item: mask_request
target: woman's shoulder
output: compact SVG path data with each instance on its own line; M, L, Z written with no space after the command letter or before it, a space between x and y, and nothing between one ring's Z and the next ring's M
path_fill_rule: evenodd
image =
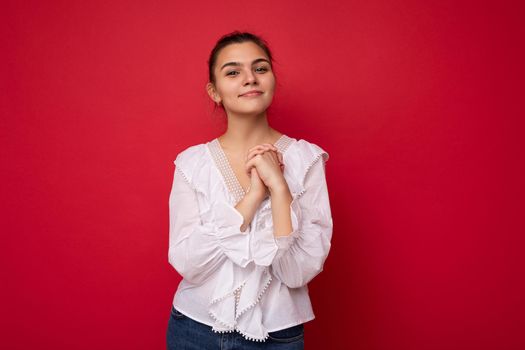
M200 144L196 144L188 146L178 153L174 161L176 165L178 162L187 161L195 161L199 159L204 155L205 155L205 149L206 143L198 143Z
M289 181L289 185L291 185L291 190L295 193L303 193L306 191L305 182L308 174L315 164L321 159L323 160L323 169L325 164L329 157L329 155L327 151L316 143L303 139L294 139L294 141L284 154L285 162L285 175Z
M210 175L211 169L210 162L210 158L207 153L206 149L208 142L196 144L184 147L176 156L174 163L177 171L179 171L192 188L202 193L207 194L209 190L208 187L212 187L214 183L210 183L211 178Z
M315 162L318 158L322 157L325 162L329 159L329 153L322 147L316 143L309 141L305 139L294 139L295 142L291 144L295 147L291 147L290 153L296 157L299 157L302 162L308 164Z
M191 179L195 174L199 172L198 170L201 169L208 163L206 147L207 143L201 143L188 146L180 151L176 156L174 161L173 161L177 169L184 173L188 179Z

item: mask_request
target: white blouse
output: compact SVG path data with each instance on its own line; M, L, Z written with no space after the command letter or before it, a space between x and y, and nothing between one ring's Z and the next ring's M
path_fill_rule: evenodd
M190 146L178 154L174 162L176 166L169 201L169 262L183 278L180 283L173 299L173 306L188 317L212 327L214 332L231 332L236 330L249 340L266 341L268 333L310 321L315 318L308 293L307 283L323 270L323 265L329 252L333 226L325 173L325 164L329 157L327 152L316 144L282 135L275 145L283 155L284 169L283 173L293 197L290 207L293 231L289 236L274 237L271 210L271 199L267 196L257 210L252 221L245 232L239 231L244 217L234 207L246 193L235 175L217 138L209 142Z

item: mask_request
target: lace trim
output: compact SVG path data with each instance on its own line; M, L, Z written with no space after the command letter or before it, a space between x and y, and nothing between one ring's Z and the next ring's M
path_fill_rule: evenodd
M284 154L287 149L294 139L283 134L274 144L274 146L278 148L280 152Z
M180 166L176 165L175 172L177 172L181 175L184 180L190 187L193 190L200 193L205 194L205 192L204 192L195 186L190 180Z
M235 312L236 312L238 301L238 294L242 288L246 283L246 279L237 287L232 291L218 298L215 298L211 300L209 304L210 306L227 298L227 297L234 296L235 298ZM229 328L233 330L235 328L235 324L228 324L217 318L217 317L209 308L208 313L217 323L218 323L225 327Z
M239 311L237 315L236 313L236 318L238 318L244 313L255 306L260 300L262 296L265 292L269 286L272 280L271 274L269 273L268 269L265 269L265 274L268 276L265 283L264 284L255 301L254 301L243 310ZM238 301L236 298L236 311L238 306L237 301Z
M225 184L237 204L240 200L245 196L246 192L238 180L229 162L225 153L220 144L220 143L217 137L208 143L208 147L213 158L221 174ZM283 155L294 139L284 134L273 144Z
M184 157L180 160L178 156L174 161L175 167L175 172L177 172L182 176L185 181L194 191L198 192L203 195L203 196L208 197L208 195L200 186L196 186L195 181L192 180L186 173L186 162L188 162L189 161L187 157ZM194 161L198 162L202 162L203 158L199 155L198 154L198 159ZM204 151L204 149L200 148L199 147L199 151Z
M240 284L240 285L230 292L218 298L215 298L210 301L210 305L223 300L224 299L229 296L235 296L237 292L241 290L244 285L246 284L246 280Z
M321 157L326 158L327 154L326 152L320 152L322 153L318 153L313 160L308 166L305 171L304 175L301 181L301 186L302 188L300 192L298 193L296 198L298 198L303 195L306 191L305 187L304 186L308 173L311 168Z
M217 317L210 309L208 313L214 320L214 321L229 329L224 330L218 330L212 327L212 331L216 333L230 333L236 331L242 335L246 339L252 341L265 342L268 337L268 332L265 332L262 339L249 335L244 332L238 327L237 320L240 316L250 309L257 305L271 283L272 279L271 275L267 267L264 272L267 276L266 280L256 299L251 303L243 310L238 312L237 308L238 308L240 294L242 290L246 283L246 280L244 281L237 287L232 291L226 294L221 297L213 299L210 303L210 305L221 301L230 296L234 296L235 300L235 324L228 324L217 318Z
M264 342L268 339L269 335L268 333L263 336L263 339L259 338L252 337L244 333L236 328L235 329L225 330L216 330L212 328L212 331L216 333L231 333L235 331L239 332L244 338L251 341Z
M225 153L222 149L219 142L217 138L209 142L209 148L213 158L218 168L229 191L237 203L244 196L245 192L244 190L238 181L232 168L229 163Z

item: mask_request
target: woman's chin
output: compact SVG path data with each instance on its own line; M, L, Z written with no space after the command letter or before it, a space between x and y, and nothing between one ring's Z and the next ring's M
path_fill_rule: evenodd
M244 108L236 108L231 110L232 113L242 115L256 115L265 112L269 105L265 104L260 104L258 105L254 104L250 106L241 106Z

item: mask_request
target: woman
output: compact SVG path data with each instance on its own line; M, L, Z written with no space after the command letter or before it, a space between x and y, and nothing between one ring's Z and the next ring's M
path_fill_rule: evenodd
M271 52L261 38L249 33L234 32L221 38L210 55L208 93L211 99L225 110L228 123L227 132L211 141L189 147L178 154L174 162L176 166L169 202L170 213L169 262L183 278L175 294L167 331L167 349L304 349L304 323L315 318L308 294L307 283L321 271L329 251L332 232L332 220L325 174L325 165L329 154L316 144L287 136L270 127L267 118L267 110L272 101L275 85Z

